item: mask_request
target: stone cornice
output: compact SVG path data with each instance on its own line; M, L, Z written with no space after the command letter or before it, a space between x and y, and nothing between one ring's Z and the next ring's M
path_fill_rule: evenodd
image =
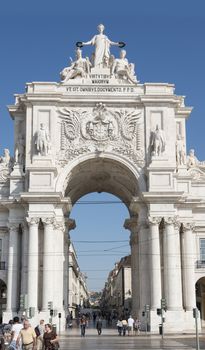
M124 228L130 230L132 232L136 232L138 229L138 217L136 216L134 216L130 218L125 220L124 224Z
M184 192L180 191L180 192L169 191L171 192L165 191L161 191L163 192L158 191L156 192L142 192L142 199L147 203L168 203L172 203L176 204L176 202L178 202L183 198Z

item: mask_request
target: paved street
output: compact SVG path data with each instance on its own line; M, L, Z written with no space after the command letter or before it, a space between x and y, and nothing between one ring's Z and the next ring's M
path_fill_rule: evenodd
M195 343L195 339L193 335L166 335L163 341L159 335L146 336L144 333L138 336L133 336L119 337L116 330L103 330L102 336L98 336L95 329L87 329L85 338L80 337L80 330L74 329L61 334L61 350L82 350L104 350L139 349L143 349L147 350L152 349L158 350L162 349L177 350L186 349L190 350L192 349L196 349ZM205 337L201 336L200 343L200 349L205 349Z

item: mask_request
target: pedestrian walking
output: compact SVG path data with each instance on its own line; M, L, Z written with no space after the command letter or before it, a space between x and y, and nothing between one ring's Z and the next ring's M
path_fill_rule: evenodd
M81 333L81 337L85 337L85 331L87 324L87 320L85 316L86 315L82 315L80 319L80 325Z
M45 327L45 331L43 336L44 346L44 350L56 350L60 348L59 344L59 340L57 335L50 324L46 324Z
M123 327L122 322L122 320L120 319L118 319L117 323L118 335L121 336Z
M35 330L36 335L37 339L37 350L42 350L43 348L43 337L45 330L44 320L40 320L40 321L39 325L36 326L34 330Z
M122 320L122 328L123 336L127 335L126 334L127 326L128 324L126 319L124 317Z
M21 323L19 321L19 316L18 318L17 316L13 318L13 324L11 328L11 341L9 345L9 349L12 350L16 350L17 348L17 344L16 344L18 336L19 336L19 333L23 327Z
M100 316L97 320L96 327L98 334L99 335L101 335L102 331L102 319Z
M25 350L33 350L36 345L36 334L34 330L30 325L29 321L28 320L24 320L23 323L23 327L20 331L16 342L17 347L19 346L20 342L21 340L22 342L22 349Z
M10 344L11 340L11 333L13 322L13 320L10 320L9 323L4 325L3 328L2 333L3 331L4 345L6 346Z
M133 334L133 328L134 320L131 315L130 315L128 319L128 336L131 334Z
M134 320L134 322L133 326L135 335L139 334L137 335L139 335L141 324L140 320L138 318Z

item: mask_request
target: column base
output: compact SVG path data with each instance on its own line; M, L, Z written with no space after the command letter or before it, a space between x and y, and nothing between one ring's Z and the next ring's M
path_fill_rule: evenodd
M181 309L179 310L167 310L169 311L163 313L163 317L165 318L164 327L164 333L172 333L181 332L179 333L187 332L185 333L191 332L195 332L195 320L193 317L193 312L191 311L186 311ZM156 314L158 312L150 310L150 329L152 333L159 333L159 326L162 322L161 316ZM145 326L146 322L145 317L141 317L141 321ZM199 331L201 328L201 324L202 323L198 322L199 327Z

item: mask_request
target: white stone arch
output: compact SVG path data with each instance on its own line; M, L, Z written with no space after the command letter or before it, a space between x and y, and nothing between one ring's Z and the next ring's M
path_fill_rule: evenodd
M66 189L69 182L74 173L75 169L78 167L82 167L87 162L107 162L115 164L122 168L127 174L127 187L130 177L134 181L139 193L146 191L146 183L144 174L143 170L129 160L125 157L121 156L108 152L102 152L101 154L91 153L88 155L83 155L69 162L60 173L56 181L55 191L59 193L59 192L65 195ZM96 172L99 170L96 167ZM93 173L95 172L94 169ZM120 176L120 171L119 174Z

